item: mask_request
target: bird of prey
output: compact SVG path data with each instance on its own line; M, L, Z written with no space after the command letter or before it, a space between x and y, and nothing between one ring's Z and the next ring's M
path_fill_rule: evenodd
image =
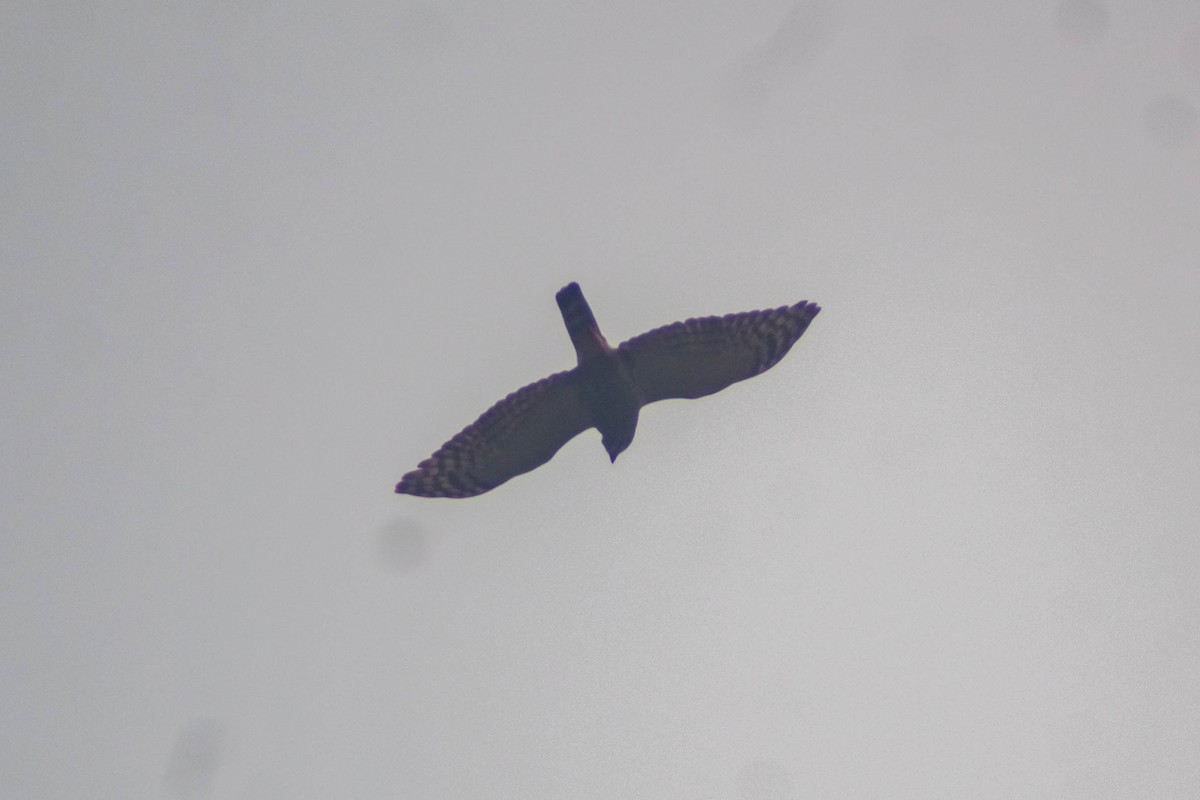
M591 426L599 429L604 447L612 461L632 443L641 406L667 398L699 398L770 369L789 351L821 309L807 300L774 309L692 319L664 326L635 337L613 349L604 338L577 282L568 284L555 296L577 355L577 366L526 386L502 399L401 479L394 491L418 496L460 498L479 495L547 462L568 441Z

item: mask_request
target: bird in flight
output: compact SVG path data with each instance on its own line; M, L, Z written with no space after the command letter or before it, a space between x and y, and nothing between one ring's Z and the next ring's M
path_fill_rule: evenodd
M778 363L805 331L821 308L806 301L774 309L692 319L664 326L635 337L613 349L604 338L578 284L572 282L557 293L556 299L577 355L578 366L526 386L505 397L401 479L394 491L415 496L460 498L479 495L547 462L566 442L592 426L600 431L604 448L613 462L633 441L641 406L667 398L699 398L761 373Z

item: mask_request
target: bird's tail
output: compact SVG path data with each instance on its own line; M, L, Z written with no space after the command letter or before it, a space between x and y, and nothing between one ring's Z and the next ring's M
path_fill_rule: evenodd
M563 288L555 295L568 332L576 351L579 363L583 363L587 359L601 354L610 348L602 334L594 316L578 284L573 282Z

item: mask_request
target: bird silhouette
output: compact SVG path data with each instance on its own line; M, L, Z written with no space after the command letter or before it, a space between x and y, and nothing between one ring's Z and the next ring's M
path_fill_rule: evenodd
M568 441L591 426L599 429L604 447L612 461L633 442L641 406L667 398L699 398L761 373L777 364L802 335L821 308L807 301L773 309L691 319L661 327L635 337L614 348L607 343L578 284L572 282L558 292L556 299L577 355L577 366L526 386L499 401L400 480L394 491L418 496L462 498L479 495L547 462Z

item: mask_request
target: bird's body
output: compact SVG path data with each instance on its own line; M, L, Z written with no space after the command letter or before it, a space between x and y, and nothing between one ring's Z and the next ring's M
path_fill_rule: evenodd
M650 331L613 348L607 343L577 283L571 283L555 296L577 355L576 367L520 389L499 402L400 480L395 492L431 497L466 497L481 494L548 461L567 441L588 428L596 426L612 462L629 446L635 435L640 407L648 403L667 398L698 398L771 368L789 351L821 308L804 301L777 309L687 320Z
M618 351L610 346L601 332L578 284L572 283L557 293L556 298L577 354L576 382L583 404L588 410L593 424L602 435L602 442L612 461L633 442L641 401L635 383Z

